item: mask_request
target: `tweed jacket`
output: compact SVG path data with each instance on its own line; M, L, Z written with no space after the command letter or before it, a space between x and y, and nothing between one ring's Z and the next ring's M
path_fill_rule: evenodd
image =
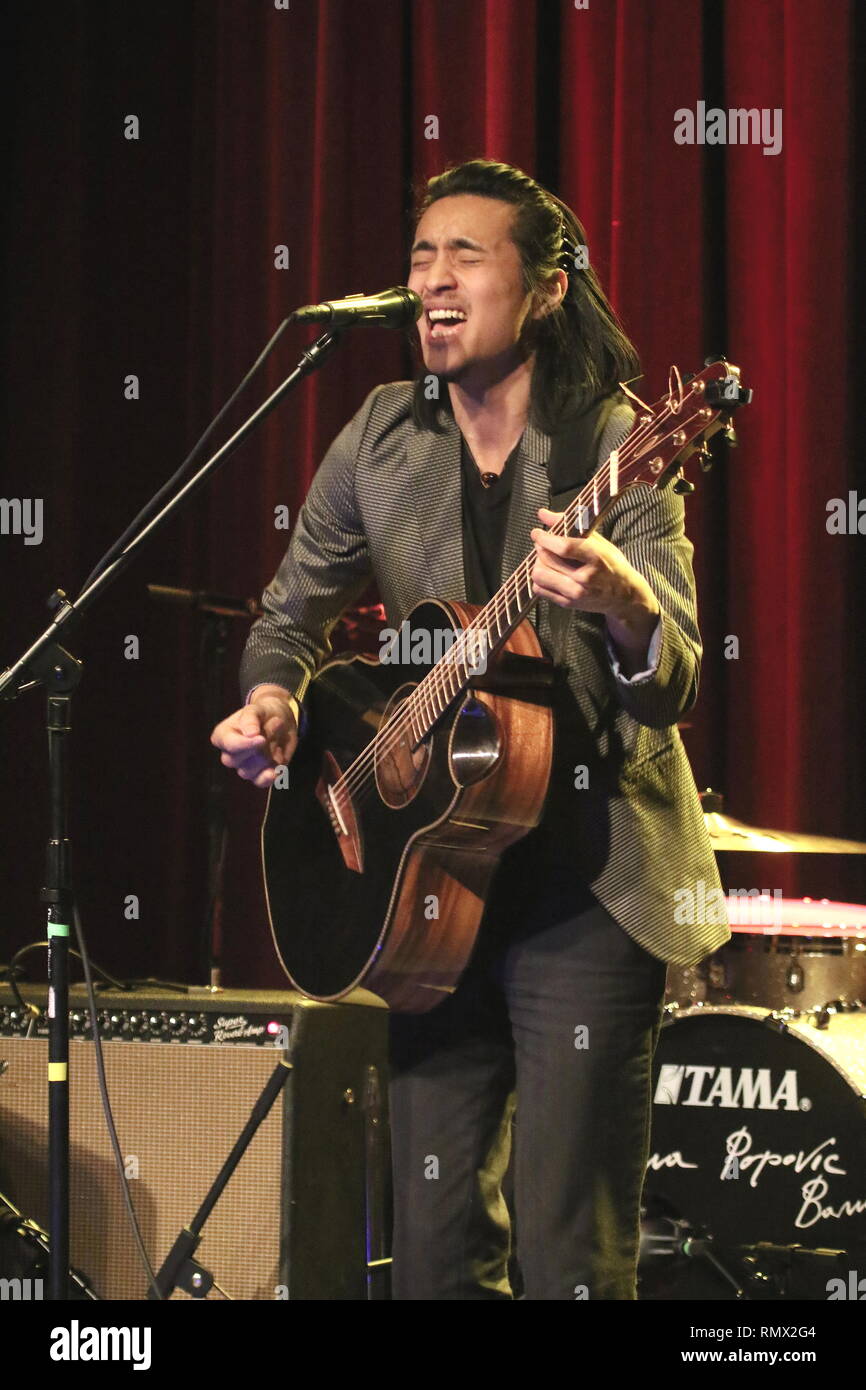
M573 822L563 832L573 836L575 872L625 931L657 959L693 964L729 939L719 877L689 762L676 726L696 700L701 653L692 565L693 546L684 533L684 502L670 487L660 490L626 489L598 528L646 578L662 609L655 669L630 681L620 675L602 614L566 610L540 599L528 615L546 652L563 671L577 706L584 784L573 792ZM241 663L242 696L263 682L281 685L302 701L312 676L331 651L328 636L340 615L375 578L390 628L397 629L417 602L429 597L465 599L462 541L460 431L449 414L444 434L416 428L411 414L412 383L398 382L376 387L330 447L311 485L280 567L263 595L264 615L252 626ZM547 470L552 438L529 422L520 443L504 543L501 576L503 582L531 549L530 531L541 505L561 511L580 489L551 493ZM634 418L630 405L618 405L608 418L600 442L597 465L627 436Z

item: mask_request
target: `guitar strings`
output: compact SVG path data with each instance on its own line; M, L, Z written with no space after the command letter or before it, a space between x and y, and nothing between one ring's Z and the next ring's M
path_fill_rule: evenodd
M500 617L505 616L505 631L495 639L494 650L498 650L538 598L534 594L525 608L521 610L521 594L524 584L531 595L531 574L536 558L534 549L520 563L493 597L460 633L448 652L412 690L348 768L330 786L332 794L346 793L359 799L374 785L375 761L387 756L403 739L406 729L419 717L434 724L464 690L466 677L461 680L457 668L459 658L465 655L469 640L476 644L483 632L485 644L489 644L491 623L482 621L487 613L496 620L497 631ZM590 534L597 523L599 484L606 487L611 481L611 455L592 477L550 530L551 534L568 537L576 518L589 511L592 498L595 513L589 527L580 533L582 537ZM666 424L666 417L673 417L673 426L682 428L682 399L674 407L669 394L660 413L642 421L616 452L619 472L633 462L636 448L642 453L646 438ZM453 692L441 668L446 659L457 676L458 688ZM436 714L436 696L447 693L448 699L442 711ZM510 589L516 613L512 619L509 598ZM660 434L658 444L662 443L674 432ZM422 742L429 729L420 736Z

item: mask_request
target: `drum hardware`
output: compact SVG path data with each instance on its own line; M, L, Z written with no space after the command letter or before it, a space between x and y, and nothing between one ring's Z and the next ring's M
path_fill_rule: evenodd
M763 1021L766 1026L784 1035L789 1032L792 1023L804 1022L817 1029L826 1029L832 1017L844 1013L857 1012L861 1006L837 1000L831 1001L817 1009L799 1010L788 1008L768 1011Z
M669 966L666 999L683 1006L736 1004L773 1009L793 1007L810 1011L823 1009L829 1000L859 1005L866 996L866 905L807 899L766 899L775 919L772 923L754 920L764 911L764 900L731 892L726 899L733 939L695 966Z
M826 1287L833 1268L846 1274L852 1260L852 1252L838 1249L810 1248L798 1244L778 1245L767 1242L760 1242L754 1245L742 1247L741 1253L744 1265L753 1267L760 1275L768 1290L768 1298L782 1300L803 1298L802 1289L811 1285L816 1291L823 1290L822 1297L826 1296Z
M805 974L802 966L798 961L789 966L785 978L786 987L793 993L797 993L802 992L805 984Z
M664 1261L663 1279L669 1278L671 1271L684 1270L689 1261L702 1261L730 1289L737 1300L749 1300L749 1295L740 1282L717 1252L712 1236L694 1227L687 1221L673 1214L672 1210L663 1203L654 1203L642 1212L639 1254L639 1269L642 1283L648 1288L653 1287L652 1266L657 1261Z
M730 1248L718 1246L714 1238L691 1227L687 1221L678 1218L653 1216L642 1211L639 1262L639 1301L670 1301L680 1279L684 1298L694 1301L695 1266L699 1266L712 1277L704 1286L706 1299L720 1296L717 1291L721 1285L733 1301L782 1301L826 1298L827 1282L835 1270L845 1278L852 1265L862 1268L866 1249L858 1256L856 1251L805 1247L799 1244L781 1245L764 1242Z
M863 1012L866 1006L863 1000L850 1001L838 1000L829 1001L818 1009L810 1011L814 1018L814 1026L821 1031L828 1028L831 1020L834 1015L855 1012Z
M788 1245L776 1245L769 1242L760 1242L754 1245L742 1247L748 1259L753 1260L763 1259L768 1260L777 1260L790 1267L794 1261L813 1262L820 1264L832 1263L841 1266L847 1264L852 1252L838 1249L812 1248L805 1247L800 1244Z
M651 1215L647 1210L642 1215L639 1259L640 1297L643 1301L662 1301L678 1275L690 1282L689 1261L701 1261L729 1291L734 1301L773 1301L802 1300L807 1287L824 1297L827 1281L835 1270L846 1276L853 1261L859 1269L864 1261L855 1252L837 1249L804 1247L800 1244L782 1245L764 1242L730 1248L719 1247L712 1236L700 1233L685 1220L670 1216Z
M789 1030L789 1023L793 1021L798 1016L795 1010L781 1010L779 1011L770 1011L763 1020L765 1026L781 1034L787 1034Z
M786 1032L791 1021L805 1020L818 1030L826 1030L834 1016L848 1014L866 1012L866 1002L859 1000L834 999L812 1008L799 1010L788 1007L777 1009L768 1009L763 1021L767 1026L776 1028L780 1032ZM662 1029L667 1028L686 1013L684 1006L670 1000L664 1005L661 1024ZM717 1006L700 1003L688 1008L696 1011L706 1008L710 1010Z

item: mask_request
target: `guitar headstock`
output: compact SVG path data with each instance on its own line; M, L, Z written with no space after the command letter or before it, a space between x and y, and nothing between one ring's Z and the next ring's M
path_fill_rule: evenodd
M695 489L681 471L687 459L699 454L704 472L710 467L707 440L724 428L730 443L736 442L731 419L733 412L751 401L753 392L741 385L739 367L721 358L708 363L699 374L681 379L677 368L671 369L668 393L650 409L640 405L632 431L619 449L618 490L637 483L653 487L666 486L674 476L675 491L690 492Z

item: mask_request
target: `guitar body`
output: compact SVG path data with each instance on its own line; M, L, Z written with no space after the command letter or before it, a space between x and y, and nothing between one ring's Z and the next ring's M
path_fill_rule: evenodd
M311 684L306 701L308 722L288 771L288 786L271 788L261 836L269 916L279 958L293 986L313 999L336 1000L358 986L376 993L396 1011L425 1013L453 991L473 950L491 882L504 850L538 824L547 792L553 747L553 715L549 700L550 673L531 623L522 620L488 663L453 700L421 743L414 740L400 706L441 658L443 631L460 632L479 610L469 603L432 600L418 605L409 616L412 661L382 661L355 655L326 663ZM376 739L386 725L396 733Z

